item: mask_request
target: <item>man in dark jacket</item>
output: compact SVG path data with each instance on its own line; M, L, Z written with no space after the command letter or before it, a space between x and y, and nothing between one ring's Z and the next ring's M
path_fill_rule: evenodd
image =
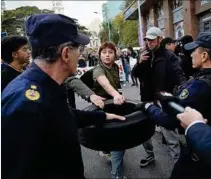
M141 53L139 63L134 70L135 75L138 77L142 86L141 89L141 99L143 102L150 101L154 101L154 94L159 91L166 91L172 93L175 87L185 83L186 80L183 72L179 66L178 59L174 53L166 49L161 47L162 36L162 32L159 28L155 27L151 27L147 32L144 40L146 41L147 49ZM169 148L171 146L172 156L175 162L178 159L179 153L179 142L177 139L177 134L171 131L163 132L165 138L169 144ZM144 167L154 161L154 154L152 145L151 140L143 144L143 145L147 153L147 157L140 161L140 167Z
M105 119L113 119L115 118L124 120L124 118L119 116L102 112L85 112L76 110L72 110L68 108L66 93L64 89L61 85L66 78L75 73L79 56L79 44L87 45L90 39L86 36L78 33L76 24L73 19L63 15L53 14L37 14L29 17L26 22L25 26L32 48L32 52L34 61L29 68L10 83L2 93L2 116L1 120L2 128L1 138L2 146L1 150L2 154L2 178L7 179L73 179L85 178L80 147L77 134L77 128L81 128L90 125L95 125L100 126L104 123Z

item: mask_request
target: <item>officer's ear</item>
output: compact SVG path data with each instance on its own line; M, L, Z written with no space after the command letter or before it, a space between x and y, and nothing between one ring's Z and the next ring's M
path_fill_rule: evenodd
M205 51L201 53L202 61L203 62L205 62L208 58L208 53Z
M70 51L69 47L64 47L61 52L61 57L63 61L67 63L69 59L70 55Z

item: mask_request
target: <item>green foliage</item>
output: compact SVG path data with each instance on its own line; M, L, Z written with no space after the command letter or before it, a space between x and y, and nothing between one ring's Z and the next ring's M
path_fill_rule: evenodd
M134 46L139 46L138 39L138 22L137 20L129 21L124 21L124 18L122 14L118 14L113 20L110 26L111 32L111 39L116 45L125 46L123 47ZM103 23L102 26L99 36L100 36L101 42L104 42L108 40L108 27L107 23Z
M38 7L34 6L24 6L11 10L6 10L1 16L2 21L1 22L2 28L2 32L5 31L9 34L7 35L19 35L24 34L24 22L28 16L35 14L54 13L54 11L46 9L39 9ZM89 36L91 35L87 28L84 26L82 26L79 24L77 19L74 19L76 22L78 29L80 33L83 33Z
M34 14L49 13L53 13L53 11L46 9L41 10L39 9L35 6L24 6L11 10L7 10L3 12L5 13L1 14L1 16L2 21L1 22L2 27L2 31L6 31L8 34L9 35L18 35L23 34L24 30L24 22L27 17Z
M108 32L109 34L108 28L108 24L105 22L104 21L101 25L101 29L99 33L101 43L108 41L109 37L108 39Z
M75 23L76 21L78 31L81 33L85 34L90 37L91 35L91 34L86 27L79 24L77 19L74 19Z
M109 20L109 24L108 26L108 22L103 22L101 25L101 29L99 33L100 38L101 42L102 43L108 41L109 41L109 28L110 26L111 42L112 42L116 45L118 45L119 39L119 37L118 30L114 27L112 22L110 21Z

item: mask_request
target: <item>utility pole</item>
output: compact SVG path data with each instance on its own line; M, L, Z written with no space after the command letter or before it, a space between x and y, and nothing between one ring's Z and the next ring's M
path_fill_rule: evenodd
M139 25L139 35L140 33L139 42L141 47L144 45L143 36L142 19L141 18L141 6L144 1L145 0L138 0L138 11ZM140 2L141 1L143 2Z
M111 37L110 26L108 15L108 12L107 3L106 6L104 10L106 19L108 26L108 37L109 41L111 41Z
M110 25L108 17L108 11L107 6L104 10L105 18L106 16L106 21L108 28L108 40L111 41L111 32ZM94 12L95 14L99 14L102 15L102 14L98 12Z

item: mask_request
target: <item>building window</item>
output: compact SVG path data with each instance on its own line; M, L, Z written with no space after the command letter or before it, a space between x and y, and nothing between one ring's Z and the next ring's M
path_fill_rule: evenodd
M164 13L163 8L163 2L164 1L160 0L157 2L157 12L158 18L163 17Z
M182 38L180 37L184 36L184 22L183 21L175 24L174 25L175 39Z
M211 2L210 0L201 0L201 5L207 4L207 3Z
M173 0L173 9L175 9L181 6L182 6L182 0Z
M205 21L204 24L204 32L205 32L208 31L206 32L211 31L211 21Z

